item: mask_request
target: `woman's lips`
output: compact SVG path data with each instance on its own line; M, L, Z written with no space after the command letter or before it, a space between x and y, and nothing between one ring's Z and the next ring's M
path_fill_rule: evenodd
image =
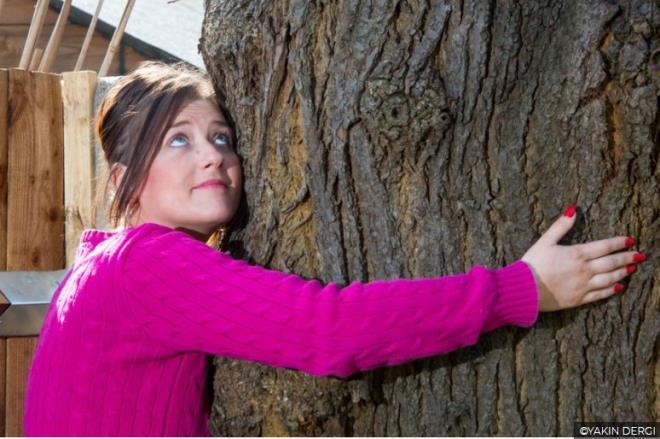
M195 187L195 189L208 188L222 188L220 187L226 188L227 186L225 183L220 180L209 180Z

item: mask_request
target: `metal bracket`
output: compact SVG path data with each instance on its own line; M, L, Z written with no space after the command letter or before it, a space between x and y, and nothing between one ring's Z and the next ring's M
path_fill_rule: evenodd
M45 314L49 306L54 293L68 271L67 269L52 271L0 271L0 292L6 300L0 298L0 302L6 302L3 309L0 313L0 337L13 336L32 336L39 335Z

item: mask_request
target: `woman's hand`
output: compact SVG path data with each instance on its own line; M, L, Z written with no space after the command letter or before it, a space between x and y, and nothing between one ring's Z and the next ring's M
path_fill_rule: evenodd
M615 237L586 243L567 246L558 245L559 240L571 229L575 222L575 206L570 206L561 218L557 219L521 259L531 267L535 276L540 296L540 311L548 312L577 306L606 298L623 290L623 284L616 283L636 270L635 263L643 261L646 255L631 251L613 253L634 245L634 239L626 236Z

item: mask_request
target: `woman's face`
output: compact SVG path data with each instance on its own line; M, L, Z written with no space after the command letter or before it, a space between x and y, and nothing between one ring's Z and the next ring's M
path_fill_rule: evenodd
M139 208L137 220L128 223L133 226L152 221L172 228L183 228L208 235L219 225L227 222L234 216L239 204L241 188L241 172L239 159L232 144L232 132L215 104L207 100L199 99L184 105L167 132L151 167L143 190L139 196Z

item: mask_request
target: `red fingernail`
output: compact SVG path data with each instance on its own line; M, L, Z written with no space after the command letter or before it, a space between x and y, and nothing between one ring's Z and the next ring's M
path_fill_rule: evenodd
M634 245L635 243L635 239L632 237L627 237L625 241L625 245L626 247L630 247Z
M627 269L628 274L632 273L636 270L636 266L632 264L626 266L626 271Z
M645 260L646 259L646 255L643 253L638 253L640 252L633 254L633 261L636 262L641 262Z
M568 207L564 213L564 216L571 217L575 214L576 209L576 205L572 204L568 206Z
M615 283L614 289L615 293L620 293L625 288L624 285L617 283L616 285Z

